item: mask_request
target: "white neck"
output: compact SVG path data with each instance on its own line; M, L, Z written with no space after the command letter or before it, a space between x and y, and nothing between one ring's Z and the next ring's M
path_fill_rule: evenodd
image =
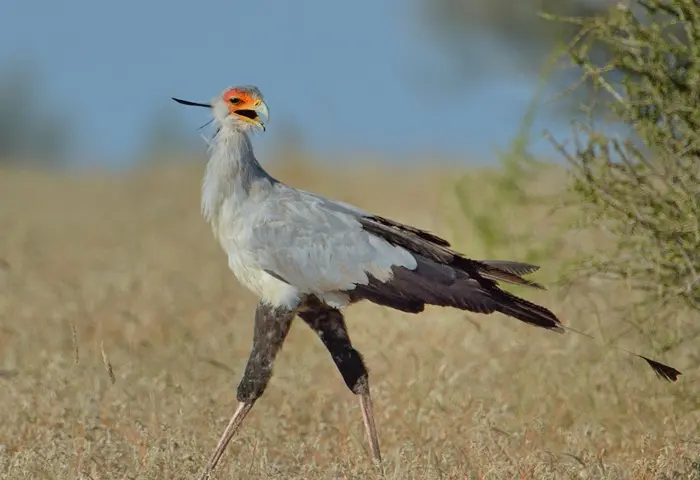
M264 179L274 181L261 166L255 157L252 145L247 134L227 127L223 125L209 144L210 156L207 164L203 182L201 206L203 215L210 223L217 219L221 208L225 200L231 198L237 203L243 202L248 197L252 184L257 180Z

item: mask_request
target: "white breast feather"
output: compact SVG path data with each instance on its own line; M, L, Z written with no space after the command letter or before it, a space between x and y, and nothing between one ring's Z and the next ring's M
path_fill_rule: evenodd
M292 308L299 302L301 292L296 288L274 277L263 270L250 266L256 264L243 252L230 251L229 254L229 267L232 271L240 283L263 300L273 305L284 306Z

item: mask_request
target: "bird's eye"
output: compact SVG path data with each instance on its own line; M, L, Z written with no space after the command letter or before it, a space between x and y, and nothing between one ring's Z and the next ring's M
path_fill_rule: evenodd
M229 102L234 105L237 105L241 103L241 99L239 98L233 97L229 99Z

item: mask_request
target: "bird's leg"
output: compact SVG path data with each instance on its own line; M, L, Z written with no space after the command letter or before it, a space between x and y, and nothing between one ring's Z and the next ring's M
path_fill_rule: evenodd
M271 377L274 360L288 333L295 314L294 310L269 305L261 302L256 309L253 342L253 346L242 378L238 386L237 397L239 404L229 423L219 441L200 479L201 480L207 479L217 464L230 441L242 423L245 416L251 409L256 400L262 395Z
M355 394L360 396L360 402L367 439L371 449L373 460L381 469L381 457L376 427L374 419L369 386L368 373L360 354L352 345L348 334L343 315L339 310L320 304L313 304L312 308L299 313L300 317L316 332L330 353L348 388Z

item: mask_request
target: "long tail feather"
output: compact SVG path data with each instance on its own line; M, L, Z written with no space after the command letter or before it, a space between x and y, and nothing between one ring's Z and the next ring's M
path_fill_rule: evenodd
M682 373L673 367L651 359L647 357L617 346L612 345L611 348L612 348L637 357L643 359L652 369L658 378L671 382L675 382ZM562 326L564 330L584 336L597 341L596 337L568 326Z
M362 299L410 313L419 313L426 304L454 308L478 313L489 314L497 311L531 325L562 333L568 331L598 340L593 336L564 325L555 314L546 308L516 296L498 287L495 280L501 280L525 285L528 281L519 277L518 273L537 270L535 266L513 262L493 261L481 262L463 259L452 265L440 264L416 254L418 265L416 269L395 268L393 278L387 282L382 282L370 277L368 285L357 285L349 294L353 302ZM658 377L674 383L682 373L675 368L630 351L612 345L613 348L643 359L653 370Z
M654 371L660 379L664 379L671 382L675 382L680 374L681 375L683 374L676 369L672 367L650 359L644 356L636 354L629 352L645 360Z

